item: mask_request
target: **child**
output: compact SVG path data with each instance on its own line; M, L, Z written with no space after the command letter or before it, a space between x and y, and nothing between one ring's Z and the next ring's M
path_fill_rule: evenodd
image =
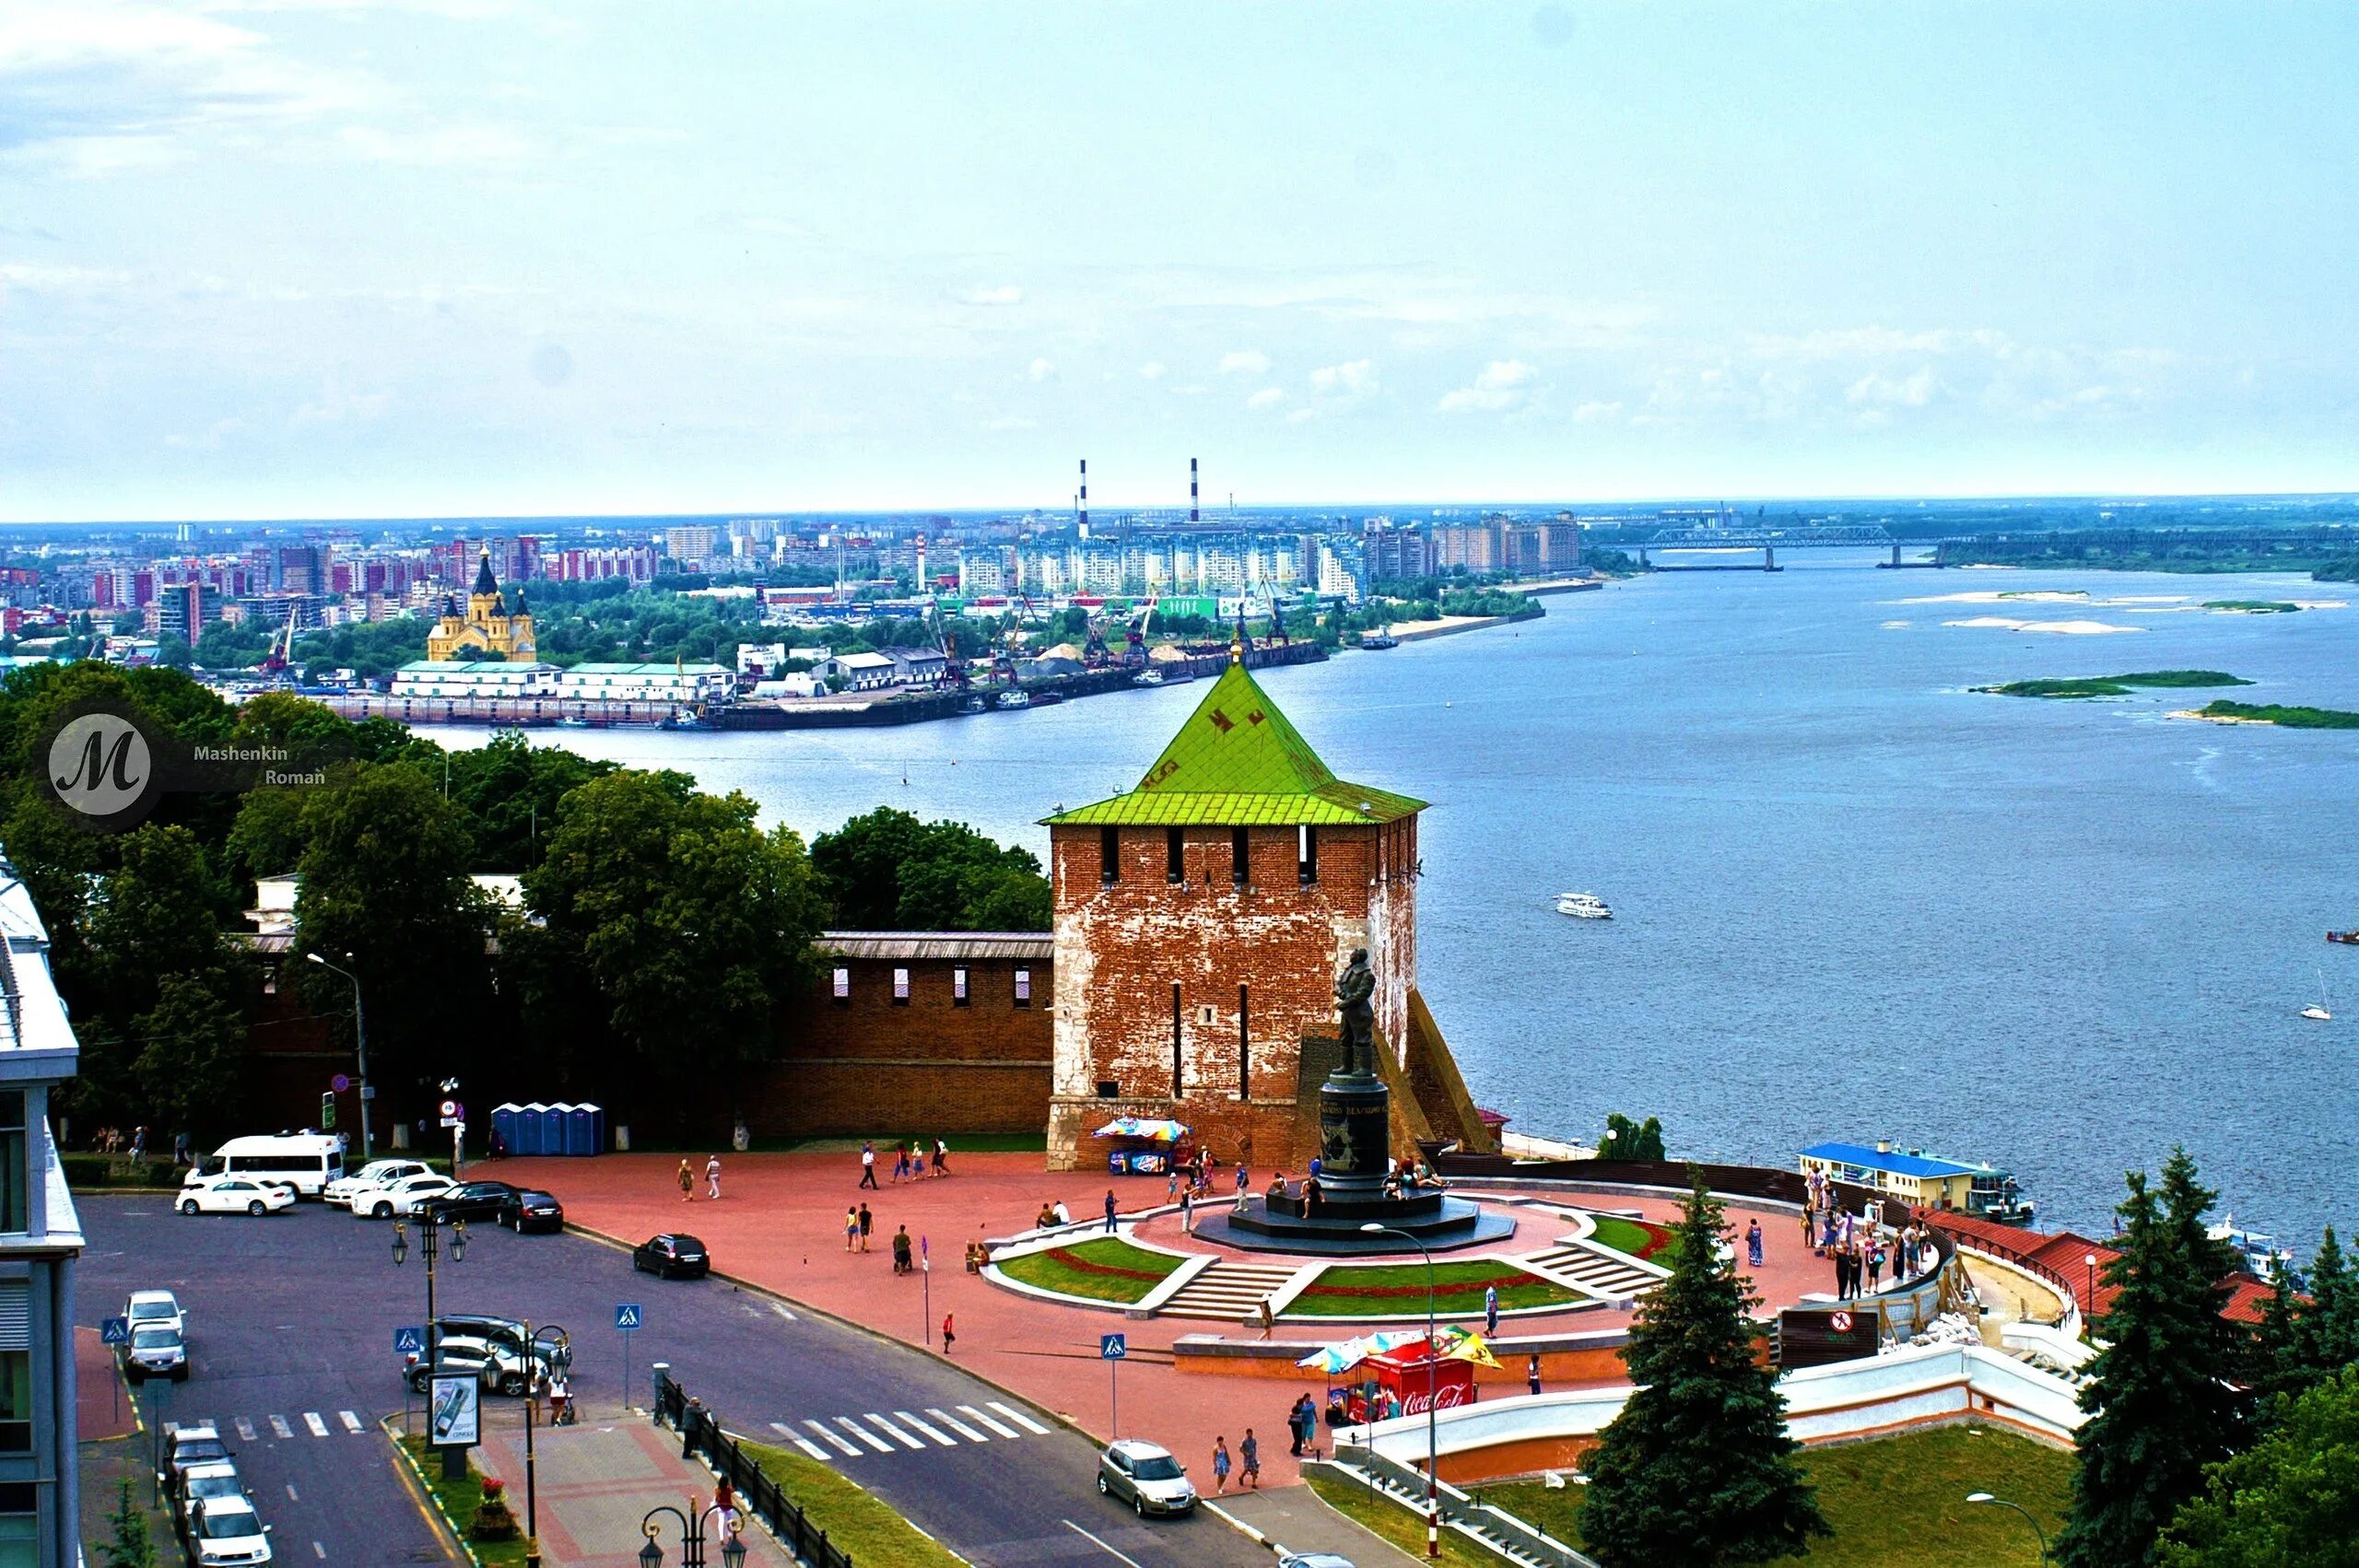
M955 1330L953 1315L946 1312L942 1326L942 1334L944 1352L946 1356L951 1353L955 1341Z

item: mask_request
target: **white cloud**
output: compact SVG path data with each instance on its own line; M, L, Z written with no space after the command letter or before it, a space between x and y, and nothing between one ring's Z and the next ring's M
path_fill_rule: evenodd
M1313 370L1310 380L1313 391L1320 394L1356 398L1371 395L1380 389L1372 360L1364 358Z
M1057 368L1051 361L1044 357L1035 357L1027 368L1027 378L1034 382L1044 382L1053 380L1057 375Z
M1137 373L1141 379L1152 381L1162 379L1168 372L1168 367L1159 361L1149 361L1140 367Z
M1895 378L1873 372L1859 379L1847 390L1846 401L1855 407L1882 410L1904 407L1924 407L1943 390L1930 365L1923 366L1905 378Z
M1266 354L1255 349L1231 351L1224 355L1220 360L1219 369L1222 374L1266 375L1271 369L1272 361Z
M957 297L963 304L985 307L1011 307L1021 303L1024 298L1023 289L1014 285L979 286L960 291Z
M1471 385L1446 393L1437 407L1443 412L1481 411L1507 411L1528 403L1539 374L1534 367L1516 359L1490 361Z
M1573 410L1572 418L1577 423L1603 423L1619 419L1624 412L1624 403L1617 401L1590 401L1580 404Z
M1250 409L1259 409L1272 407L1284 401L1286 394L1282 389L1275 387L1266 387L1252 393L1246 401L1246 406Z

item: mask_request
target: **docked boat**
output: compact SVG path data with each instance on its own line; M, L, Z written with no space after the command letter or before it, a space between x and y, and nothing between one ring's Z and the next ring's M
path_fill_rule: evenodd
M1159 686L1164 684L1164 677L1160 672L1150 667L1140 671L1133 678L1132 684L1136 686L1144 687Z
M1388 634L1379 633L1363 637L1359 645L1363 649L1375 650L1391 649L1399 646L1398 639Z
M989 706L985 697L980 695L969 695L961 705L961 711L969 714L979 714L984 712Z
M1805 1177L1814 1172L1828 1178L1872 1189L1889 1199L1915 1208L1957 1211L2001 1223L2027 1226L2035 1221L2036 1204L2023 1193L2013 1174L1988 1162L1972 1163L1952 1160L1917 1149L1900 1149L1889 1139L1879 1140L1873 1147L1844 1142L1825 1142L1802 1151L1801 1169Z
M579 716L562 716L556 720L558 727L571 729L587 729L592 727L588 719Z
M1032 697L1020 688L1013 688L998 694L997 706L1003 709L1019 709L1031 707Z
M1612 913L1609 907L1593 893L1565 893L1559 895L1555 903L1556 912L1577 919L1612 919Z
M2277 1269L2282 1268L2297 1292L2307 1290L2306 1281L2302 1278L2293 1250L2277 1246L2273 1236L2236 1226L2232 1213L2224 1214L2221 1223L2207 1229L2211 1240L2227 1245L2236 1254L2244 1270L2264 1280L2271 1279Z

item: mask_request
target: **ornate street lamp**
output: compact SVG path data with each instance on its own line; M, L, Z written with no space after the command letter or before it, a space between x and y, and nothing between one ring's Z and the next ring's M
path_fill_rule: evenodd
M742 1538L742 1523L716 1503L692 1517L667 1504L651 1510L642 1519L642 1530L648 1539L637 1555L642 1568L665 1568L665 1554L660 1543L659 1515L669 1514L681 1524L684 1550L678 1568L709 1568L705 1550L711 1538L707 1531L717 1515L726 1534L720 1553L722 1568L744 1568L749 1551Z
M1428 1446L1427 1483L1428 1526L1427 1557L1437 1561L1439 1557L1438 1476L1438 1348L1435 1341L1436 1329L1435 1268L1431 1252L1420 1239L1407 1232L1368 1221L1358 1227L1363 1234L1391 1234L1411 1242L1423 1255L1427 1273Z

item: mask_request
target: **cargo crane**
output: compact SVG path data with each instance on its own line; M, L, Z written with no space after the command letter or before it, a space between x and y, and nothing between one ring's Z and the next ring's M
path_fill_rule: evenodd
M286 624L273 638L269 651L260 666L261 673L267 676L284 678L291 663L292 645L297 631L297 610L290 606Z
M1126 623L1124 664L1135 668L1147 662L1147 639L1157 605L1157 595L1149 593L1137 621Z
M970 678L965 662L958 652L955 637L951 634L937 601L930 604L930 613L939 645L945 660L944 680L945 685L959 690L966 690L970 685Z

